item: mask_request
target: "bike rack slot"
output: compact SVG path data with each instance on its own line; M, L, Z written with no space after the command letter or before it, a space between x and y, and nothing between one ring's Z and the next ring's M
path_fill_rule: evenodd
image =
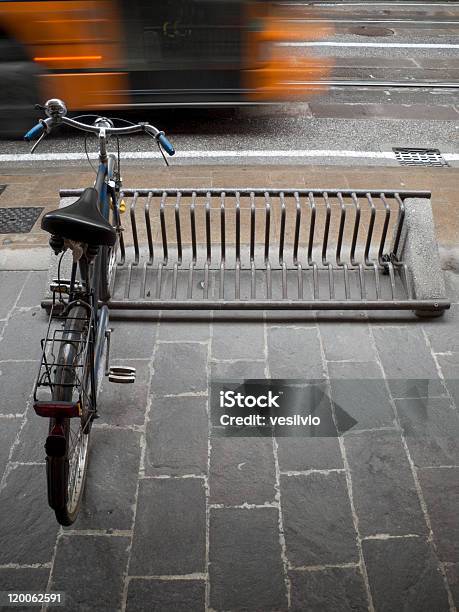
M123 190L121 195L128 204L129 213L122 217L123 243L112 285L111 309L159 310L163 309L218 310L254 309L341 310L413 310L418 314L436 316L448 308L434 233L429 192L417 191L372 190L228 188L223 189L169 188ZM67 198L78 197L82 190L61 190L61 196ZM426 278L419 278L425 266ZM419 244L419 234L423 235L423 245Z

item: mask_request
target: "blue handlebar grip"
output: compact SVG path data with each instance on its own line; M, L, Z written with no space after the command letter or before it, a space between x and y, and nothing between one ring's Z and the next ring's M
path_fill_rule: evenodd
M28 141L32 140L40 135L43 130L43 124L39 123L32 128L24 135L24 140Z
M173 146L169 141L164 134L160 134L158 139L160 143L165 150L168 154L169 156L173 156L175 154L175 150Z

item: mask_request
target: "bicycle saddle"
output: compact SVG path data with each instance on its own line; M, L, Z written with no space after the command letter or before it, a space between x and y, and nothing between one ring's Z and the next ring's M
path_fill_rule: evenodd
M100 211L98 205L98 192L93 188L87 188L77 200L69 206L48 212L43 216L41 224L42 229L54 235L72 240L94 245L102 245L113 246L116 240L116 231L104 217Z

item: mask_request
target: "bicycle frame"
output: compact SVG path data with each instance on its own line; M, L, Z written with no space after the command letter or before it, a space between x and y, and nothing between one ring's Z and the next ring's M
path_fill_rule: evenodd
M109 319L108 308L105 304L99 310L97 307L98 293L97 289L99 281L100 271L99 261L100 252L97 257L97 261L94 267L95 271L95 277L93 280L93 287L95 294L94 309L95 307L96 335L94 357L94 371L98 375L104 346L104 342L107 337ZM108 181L113 180L116 160L114 156L110 155L104 160L101 151L99 167L94 187L99 195L99 206L101 211L105 218L109 221L110 213L110 205L108 193ZM117 212L117 202L113 200L113 206L116 223L119 226L119 218ZM112 199L116 196L113 192L111 195Z
M93 265L93 272L91 281L95 331L94 356L94 365L95 385L99 378L100 366L103 352L104 344L110 332L108 331L109 317L108 308L105 304L98 309L98 289L101 271L100 268L100 247L99 252ZM105 145L105 139L101 138L100 141L99 166L96 179L94 186L99 195L99 207L104 217L110 222L110 198L112 198L112 203L116 225L119 226L119 218L117 212L117 208L116 195L113 190L109 197L108 190L109 181L112 181L115 175L116 159L114 155L107 155Z
M94 345L92 349L94 366L91 374L93 393L93 404L96 409L97 384L100 377L99 372L105 342L109 333L108 329L109 319L108 309L105 304L99 308L98 289L100 278L100 260L101 246L92 265L92 274L89 276L89 266L87 262L80 262L80 269L86 288L87 296L91 301L91 307L93 311ZM99 195L99 207L104 217L110 222L110 198L117 200L113 189L109 197L108 184L115 177L116 159L114 155L106 155L105 142L101 137L101 146L99 156L99 165L94 187ZM72 273L70 287L69 301L74 298L74 291L76 280L78 262L74 262L72 266ZM113 205L115 221L119 226L119 218L117 212L117 204L114 200Z

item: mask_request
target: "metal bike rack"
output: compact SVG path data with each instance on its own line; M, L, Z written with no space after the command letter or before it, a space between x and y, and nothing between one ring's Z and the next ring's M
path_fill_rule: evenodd
M450 306L446 296L434 232L429 192L403 191L234 188L221 189L169 188L124 190L122 196L126 203L126 214L122 215L123 233L108 306L113 309L154 310L170 309L339 310L414 310L418 315L437 316ZM77 198L83 190L61 190L62 198Z

